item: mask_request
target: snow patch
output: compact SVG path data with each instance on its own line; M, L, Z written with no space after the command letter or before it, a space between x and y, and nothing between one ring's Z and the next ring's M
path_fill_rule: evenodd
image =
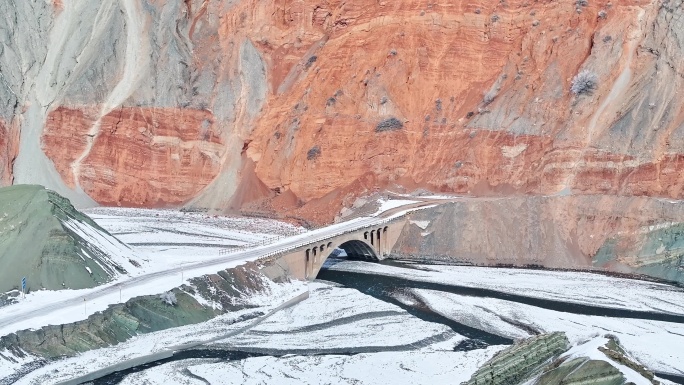
M381 199L377 202L379 202L380 206L376 212L371 216L376 216L386 211L407 205L415 204L416 203L420 203L419 201L409 200L392 200L394 199L387 200Z
M590 340L582 344L573 347L567 352L560 357L569 360L576 358L587 357L592 360L605 361L619 370L626 378L627 382L631 382L637 385L651 385L651 382L632 369L628 367L610 359L602 352L598 348L606 345L609 341L609 339L604 337L599 337Z
M411 220L410 223L415 225L419 227L420 229L424 230L429 226L430 222L430 221Z

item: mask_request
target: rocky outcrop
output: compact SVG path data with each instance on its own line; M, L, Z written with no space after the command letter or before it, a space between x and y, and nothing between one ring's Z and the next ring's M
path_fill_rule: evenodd
M341 191L371 173L375 187L398 185L478 195L543 194L551 193L640 195L682 197L680 176L682 144L673 135L683 122L680 107L669 92L682 89L676 71L658 61L676 62L676 54L665 60L649 53L681 46L672 25L657 20L675 20L682 8L626 1L608 3L591 1L587 7L571 3L549 2L534 4L515 2L481 7L458 2L425 7L420 3L407 1L393 4L347 4L315 11L328 16L322 27L326 34L326 44L316 51L316 60L301 76L301 81L268 103L248 153L257 163L257 175L271 188L290 191L305 202L321 199L321 209L328 204L331 191ZM575 96L569 91L572 78L583 68L597 73L600 80L597 90L590 96ZM672 81L657 81L650 85L668 95L659 103L657 93L641 93L647 72ZM316 25L309 26L307 5L302 5L290 23L316 31ZM402 130L376 132L377 125L392 116L402 121ZM307 151L314 146L320 147L320 156L307 160ZM645 134L659 126L658 135ZM660 49L645 48L656 41ZM606 19L597 16L602 9L606 12Z
M543 374L535 384L544 385L577 385L581 384L602 385L621 385L625 384L625 379L621 372L607 362L603 361L590 360L586 358L578 358L561 364L557 367Z
M7 126L0 117L0 187L11 185L13 180L12 166L17 153L17 139L14 130Z
M684 245L682 241L684 234L684 223L673 221L653 221L652 224L641 226L638 232L630 234L612 234L591 259L594 265L611 271L623 271L634 272L675 282L684 283Z
M553 268L594 268L627 273L642 274L673 281L684 282L684 254L682 242L684 207L681 202L641 197L591 196L482 198L465 198L461 201L418 211L411 214L393 250L394 257L439 259L447 262L483 265L543 266Z
M396 185L470 194L607 194L682 198L684 112L675 97L682 91L682 0L658 1L527 2L517 1L477 5L461 1L428 5L412 0L387 3L333 2L185 1L143 4L137 0L101 4L84 1L2 6L9 27L2 34L2 117L21 126L21 147L12 169L18 182L43 182L67 195L86 195L100 203L150 206L187 204L225 209L241 184L265 183L262 207L326 221L345 203L370 189ZM570 90L573 77L582 70L595 73L599 83L593 93L575 96ZM390 130L376 129L392 121Z
M19 153L13 168L16 183L38 183L46 185L80 205L94 203L137 205L180 205L192 199L206 207L225 207L238 184L242 148L253 127L252 120L260 113L268 87L264 60L245 30L237 34L227 31L224 24L240 19L225 17L235 5L224 1L198 1L143 2L136 0L100 3L77 0L58 4L49 2L38 5L6 4L0 9L7 26L0 33L3 48L0 54L0 99L11 101L0 109L0 117L19 122L21 135Z
M162 108L118 108L99 118L86 111L61 107L50 113L42 141L45 153L54 161L60 175L70 188L78 187L102 204L151 207L162 205L178 205L187 202L198 195L219 173L226 148L212 113L206 110ZM97 123L99 130L93 142L86 140L90 128ZM71 129L64 130L65 125Z
M632 384L637 381L660 385L654 375L631 358L619 344L617 340L611 337L598 337L587 341L583 341L571 347L564 333L558 333L536 336L516 343L512 346L499 352L476 372L469 380L461 385L495 385L499 384L516 385L526 384L535 385L617 385Z
M122 304L110 306L106 311L94 315L83 321L65 325L47 326L37 330L25 330L0 338L0 346L12 352L24 351L33 355L50 359L67 356L72 356L78 353L123 342L138 334L201 322L213 318L218 313L210 308L205 308L189 295L184 293L176 293L177 302L175 306L166 305L156 296L139 297Z
M583 343L590 345L590 349L586 349L581 353L570 351L546 367L543 373L534 380L533 385L577 385L581 384L600 385L618 385L633 384L635 380L656 385L661 383L655 379L654 374L632 359L624 350L616 339L608 336L599 340L599 344L594 340ZM581 344L573 349L578 350L583 349ZM626 371L633 371L627 375ZM597 348L593 352L591 348ZM602 346L601 342L606 342Z
M67 199L52 191L39 186L25 185L18 185L0 189L0 279L0 293L19 288L21 277L27 277L27 290L38 290L43 288L53 290L68 288L77 289L92 287L108 281L116 276L138 268L141 263L130 248L119 241L85 215L76 210Z
M469 381L462 383L462 385L504 385L519 384L532 377L536 371L540 371L543 364L557 357L570 348L569 342L564 333L554 333L534 337L519 342L508 348L499 352L476 372Z

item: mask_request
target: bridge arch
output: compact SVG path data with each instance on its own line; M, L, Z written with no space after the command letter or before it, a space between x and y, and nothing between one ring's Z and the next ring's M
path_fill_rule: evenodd
M314 246L305 250L305 262L304 279L314 279L327 259L332 255L335 249L343 249L349 259L363 260L376 262L380 260L378 256L378 252L374 246L370 244L371 240L355 239L347 239L340 242L329 242L325 244Z
M357 259L373 261L379 261L378 256L372 245L370 245L363 241L359 240L349 240L337 246L337 248L344 250L347 255L349 259Z
M323 239L313 240L309 243L305 243L291 253L282 256L292 268L291 272L294 277L311 280L315 279L319 272L330 256L337 256L340 249L344 251L349 259L361 260L371 262L379 262L390 254L397 239L397 232L403 228L403 222L394 222L377 224L335 234Z

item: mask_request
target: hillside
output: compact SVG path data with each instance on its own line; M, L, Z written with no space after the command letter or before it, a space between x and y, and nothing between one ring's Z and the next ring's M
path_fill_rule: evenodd
M318 224L329 223L343 207L350 207L359 196L387 189L410 192L420 189L462 195L524 199L550 195L582 199L582 216L564 215L576 200L559 198L547 211L563 229L582 228L611 208L587 247L572 249L588 264L617 229L665 225L657 209L659 199L680 201L684 196L684 108L680 101L684 88L684 6L683 0L497 1L311 1L201 0L92 2L75 0L0 4L4 28L0 29L0 184L40 183L71 199L78 207L101 205L135 207L194 207L222 213L233 209L299 218ZM516 222L519 213L509 210L482 220ZM563 230L559 244L573 245L579 233ZM509 251L517 256L529 254L531 245ZM635 250L618 255L627 261Z
M75 289L93 287L136 268L139 264L131 250L86 216L75 209L68 200L51 191L39 186L25 185L18 185L0 189L0 282L0 293L19 288L22 276L27 278L27 290L36 290L43 289L56 290L68 288Z

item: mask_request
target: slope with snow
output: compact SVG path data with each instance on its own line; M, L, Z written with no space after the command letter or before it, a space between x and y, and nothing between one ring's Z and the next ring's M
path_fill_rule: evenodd
M22 277L26 277L27 290L32 291L43 289L56 290L67 288L81 289L95 286L109 281L123 274L135 273L142 263L134 251L100 227L88 217L75 209L67 199L50 190L35 185L17 185L0 189L0 263L3 267L0 271L0 293L9 291L17 287Z
M303 233L305 229L287 223L269 219L217 216L193 212L184 212L177 210L120 208L101 208L83 210L100 225L129 246L139 255L146 259L149 266L147 272L159 270L214 258L223 252L264 244L286 237Z

